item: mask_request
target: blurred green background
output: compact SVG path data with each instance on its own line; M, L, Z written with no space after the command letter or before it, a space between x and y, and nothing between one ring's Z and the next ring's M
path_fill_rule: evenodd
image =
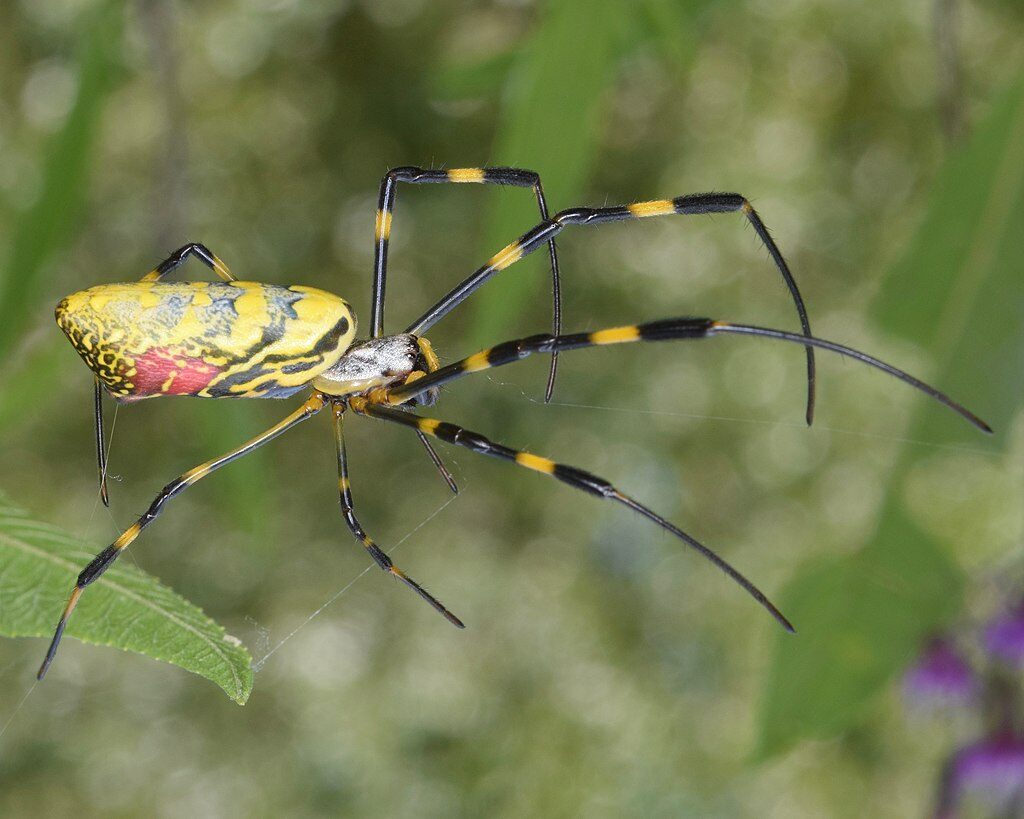
M28 693L44 640L4 640L0 652L0 813L6 816L917 816L929 810L939 765L959 735L939 721L907 721L894 679L924 635L942 624L968 625L1020 588L1024 462L1024 274L1024 10L1018 2L639 1L632 3L406 0L97 3L87 0L0 3L0 489L35 516L103 548L170 478L277 421L294 402L154 401L111 412L111 510L97 504L91 425L91 377L51 321L57 299L89 285L137 278L186 240L204 241L242 278L320 286L346 296L367 323L377 182L389 166L519 165L540 171L552 208L621 203L708 190L740 191L754 202L793 266L817 334L865 349L947 388L998 428L985 440L937 405L882 375L822 353L818 423L804 427L801 350L743 339L567 353L552 405L542 404L547 362L538 359L458 383L432 414L598 472L705 541L780 600L802 633L790 638L708 564L629 513L507 465L443 448L463 491L453 500L410 434L360 418L348 424L355 500L369 532L470 625L459 634L407 592L372 570L338 516L330 424L321 417L184 494L132 548L130 559L198 604L247 644L260 665L253 697L242 710L202 679L140 657L68 641L45 684ZM763 248L739 216L720 215L568 230L560 241L566 328L569 332L686 313L795 329L792 306ZM397 330L536 218L530 192L468 186L401 187L392 232L388 326ZM506 337L543 331L551 322L547 274L541 252L500 276L430 334L449 360Z

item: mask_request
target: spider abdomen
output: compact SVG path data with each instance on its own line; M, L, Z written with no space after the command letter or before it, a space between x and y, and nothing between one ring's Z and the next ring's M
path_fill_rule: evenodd
M337 362L350 345L355 333L355 316L342 298L316 288L233 281L229 282L144 282L102 285L69 295L56 306L56 320L81 357L111 393L124 402L162 395L265 398L290 396Z

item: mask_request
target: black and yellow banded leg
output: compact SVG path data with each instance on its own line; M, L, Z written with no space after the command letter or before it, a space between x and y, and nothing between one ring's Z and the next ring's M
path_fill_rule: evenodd
M548 220L549 212L539 175L531 170L505 167L438 169L426 169L415 167L394 168L386 174L381 183L376 218L374 279L373 284L371 337L383 336L387 257L392 220L398 182L413 184L486 184L530 188L534 191L541 219ZM561 332L561 307L559 269L556 244L553 237L548 243L552 282L553 314L552 334L557 335ZM552 354L545 400L550 402L557 370L557 354Z
M460 628L464 628L463 622L451 612L422 586L397 567L388 556L366 533L355 514L349 477L346 449L343 430L343 415L345 408L343 404L337 403L332 406L337 456L339 480L339 495L342 514L348 527L356 538L360 541L376 564L383 570L389 573L414 591L452 624Z
M991 428L981 419L944 393L900 369L863 352L825 339L769 328L718 321L706 318L680 317L583 333L554 336L541 334L505 342L443 367L414 381L392 388L376 391L372 394L375 402L398 405L413 399L423 391L432 390L469 374L512 363L534 354L626 343L680 340L697 340L724 334L748 335L825 349L856 360L882 371L908 384L950 408L980 430L991 434Z
M510 448L459 426L434 419L417 416L371 402L364 398L350 399L350 406L357 413L406 426L451 444L463 447L477 453L503 459L544 475L550 476L599 498L614 501L638 513L688 545L715 565L745 590L787 630L794 631L792 624L756 586L731 565L709 548L650 509L619 490L606 480L584 470L529 453Z
M702 193L619 206L596 208L573 208L561 211L549 220L545 220L497 253L485 264L459 284L408 327L405 332L420 336L493 276L533 252L541 245L550 242L568 225L592 225L615 221L633 220L659 216L704 214L726 212L742 212L751 224L772 258L790 293L796 308L804 336L811 336L809 321L802 297L788 265L760 217L745 197L732 193ZM809 425L813 420L815 396L815 361L811 345L806 345L808 390L806 418Z
M68 619L86 587L100 578L119 556L162 511L167 501L221 467L244 456L319 412L327 402L318 392L312 396L300 407L278 423L231 452L201 464L176 478L163 488L143 515L91 561L79 575L62 614L45 658L37 674L38 680L43 678L54 658Z
M141 281L158 281L171 273L184 263L192 255L216 273L223 281L235 281L235 277L224 263L204 245L200 243L191 242L174 251L171 255L143 277Z

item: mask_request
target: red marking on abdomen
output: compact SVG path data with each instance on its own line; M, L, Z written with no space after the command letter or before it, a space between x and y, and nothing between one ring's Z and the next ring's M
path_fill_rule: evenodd
M132 379L134 386L131 394L138 397L161 394L176 395L195 395L207 386L218 372L218 368L200 359L173 355L167 348L153 348L135 360L136 375ZM185 361L184 367L179 367L178 361ZM168 379L172 379L165 389Z

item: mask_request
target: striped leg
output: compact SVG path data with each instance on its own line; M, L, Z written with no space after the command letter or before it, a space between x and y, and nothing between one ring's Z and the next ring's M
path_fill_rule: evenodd
M541 219L547 221L549 213L539 175L534 171L505 167L434 170L415 167L401 167L390 170L382 180L376 217L376 235L371 334L373 338L383 335L387 256L392 219L398 181L413 184L474 183L533 188ZM553 238L547 242L549 252L552 280L553 308L553 335L559 335L561 326L560 281L556 244ZM555 381L557 366L557 353L552 352L545 401L550 401Z
M143 277L141 281L158 281L175 270L191 256L195 256L198 260L215 272L222 279L226 281L232 281L236 280L234 276L223 262L207 248L203 244L191 242L174 251L171 255Z
M339 403L332 406L339 475L339 492L341 509L347 525L353 534L363 545L371 557L381 569L391 574L413 590L451 623L460 628L464 628L462 621L453 614L437 599L395 565L384 551L368 536L355 515L350 485L346 450L343 431L343 414L346 407Z
M561 211L549 220L545 220L497 253L484 265L458 285L414 322L405 332L421 335L498 272L510 266L542 245L549 242L568 225L588 225L658 216L703 214L726 212L742 212L751 224L775 263L792 297L798 313L803 334L810 337L811 330L802 297L786 262L762 220L745 197L732 193L705 193L686 195L670 199L635 203L631 205L597 208L574 208ZM808 425L813 421L815 397L815 363L812 345L806 345L808 389L806 416Z
M429 418L420 417L391 408L368 402L365 398L350 399L350 405L355 412L383 420L400 424L472 451L510 461L518 465L552 477L597 497L617 502L641 515L684 542L714 564L744 589L788 631L794 631L793 626L756 586L717 554L694 538L648 508L616 488L606 480L583 470L498 444L476 433L455 425Z
M403 404L425 391L434 389L469 374L521 360L535 353L546 353L554 349L560 351L641 341L696 340L723 334L749 335L821 348L852 358L891 375L917 389L950 408L983 432L992 433L991 429L985 422L941 391L897 368L870 355L834 342L809 336L768 328L717 321L705 318L681 317L584 333L556 336L542 334L505 342L448 365L407 384L373 393L374 400L393 405Z
M204 463L183 474L165 486L156 497L145 513L109 546L97 555L79 575L62 614L45 658L36 677L42 680L54 658L68 619L86 587L97 580L115 561L119 556L162 511L167 501L219 468L249 453L320 411L326 403L322 395L314 394L303 405L280 422L231 452Z

